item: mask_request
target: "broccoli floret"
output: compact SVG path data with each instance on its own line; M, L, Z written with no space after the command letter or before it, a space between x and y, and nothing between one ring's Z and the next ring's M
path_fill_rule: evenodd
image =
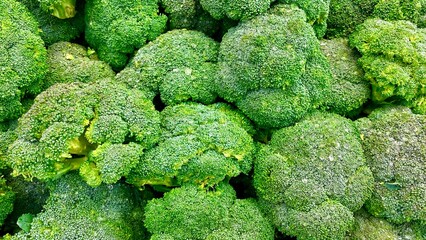
M25 94L37 94L40 90L40 84L44 77L47 69L46 59L47 53L42 40L38 34L37 23L25 7L20 3L13 0L2 0L0 3L0 20L1 24L0 31L0 109L0 122L19 117L24 111L21 101Z
M186 103L171 107L167 107L161 112L162 132L161 140L157 146L146 152L139 163L127 177L127 181L138 186L142 186L146 184L157 185L176 186L188 182L204 187L213 186L228 177L233 177L250 171L255 148L251 137L245 129L246 123L240 120L244 116L236 117L238 111L232 114L230 109L223 111L223 107L217 107L217 105L206 106L194 103Z
M378 2L375 6L372 16L378 18L385 20L405 20L410 21L416 24L418 21L420 16L420 12L422 7L422 0L378 0Z
M42 10L38 1L32 0L17 0L26 6L33 15L37 21L41 30L40 35L43 40L47 46L60 41L70 41L80 36L80 35L84 30L84 4L77 4L77 11L76 15L72 18L66 19L59 19Z
M159 114L154 108L152 101L141 91L128 89L124 86L110 80L105 79L94 83L80 83L56 84L37 96L33 105L29 111L19 119L19 123L16 131L19 138L9 147L8 156L14 175L22 175L26 178L35 177L44 180L55 178L71 170L80 169L81 174L90 185L97 186L102 182L113 183L123 176L138 162L143 149L151 148L159 138L160 120ZM112 168L117 172L112 172Z
M97 51L100 59L111 65L114 70L120 70L126 65L129 55L144 45L149 40L153 40L165 30L167 17L163 15L158 15L159 7L156 0L111 0L107 1L99 0L87 0L85 8L85 19L86 23L85 38L89 45Z
M268 10L270 5L274 0L200 0L201 6L214 18L219 20L227 17L234 20L246 20L252 18L256 16L264 13Z
M273 133L270 143L261 148L255 161L254 172L254 186L259 197L264 201L273 222L280 231L286 234L295 236L299 239L343 239L346 233L353 225L353 212L359 209L372 193L373 181L372 173L366 165L358 131L351 121L335 114L318 112L312 114L293 126L281 129Z
M160 0L161 5L168 17L169 21L169 29L190 29L199 31L204 33L209 36L213 36L219 27L219 21L210 16L210 14L203 10L198 0Z
M9 145L15 141L17 137L16 132L14 131L17 125L17 121L15 119L14 121L0 122L0 176L2 170L7 168L8 167L7 156L6 158Z
M48 56L47 63L49 67L44 82L44 88L46 89L56 83L91 82L105 78L112 78L116 75L109 65L104 62L98 60L96 55L93 51L89 50L82 46L77 44L66 42L58 42L48 47Z
M328 108L333 112L346 116L352 117L358 115L362 106L370 97L371 93L369 81L364 78L364 73L361 67L356 63L359 57L354 50L349 47L348 40L344 38L335 38L330 40L321 40L321 47L322 51L329 61L333 77L333 81L331 86L330 101L328 101Z
M293 4L304 10L306 14L308 23L312 25L315 31L317 37L320 39L325 35L327 27L327 22L329 11L330 0L312 0L308 1L304 0L278 0L279 3Z
M1 175L0 178L0 225L1 227L8 214L12 212L13 208L13 203L15 198L15 194L10 187L6 185L6 181Z
M76 14L76 0L37 0L40 4L41 9L48 13L60 19L65 19L74 17Z
M373 173L375 181L372 197L366 203L366 207L371 214L377 217L384 218L391 222L399 224L416 220L422 221L426 221L426 179L425 175L426 163L426 116L413 114L407 107L396 107L388 106L374 111L366 118L360 119L356 122L362 136L362 142L364 149L367 162Z
M34 178L31 182L25 181L23 177L13 177L8 173L5 178L6 178L8 187L9 185L15 194L15 198L13 210L6 220L4 226L5 226L4 231L12 233L20 231L20 226L17 225L17 222L21 215L26 214L34 215L40 213L49 195L49 191L45 183L39 181Z
M264 218L254 199L236 199L236 194L232 187L226 183L221 183L212 190L200 189L194 186L186 185L180 188L176 188L165 194L163 198L150 200L145 209L145 225L149 232L153 234L152 239L163 239L162 236L166 239L173 239L178 240L191 239L195 240L202 239L210 240L227 239L231 240L242 239L251 240L264 239L266 240L274 238L274 232L272 227L265 217Z
M306 21L305 13L298 8L285 5L277 5L273 11L275 14L262 15L242 23L236 27L229 30L223 38L219 52L219 75L216 82L217 90L219 96L230 102L234 102L236 106L260 127L266 128L290 126L300 119L310 110L323 104L327 98L332 77L328 61L322 53L312 28Z
M195 101L207 104L213 103L216 98L214 90L214 80L217 75L217 68L216 64L219 44L202 33L196 31L184 30L173 30L162 35L139 50L128 66L121 72L117 76L118 81L127 83L130 87L142 89L149 89L155 94L160 93L161 99L166 105L174 105L186 101Z
M84 239L91 240L100 239L122 240L133 239L145 239L145 233L143 225L143 209L145 202L139 193L130 187L124 184L107 185L103 184L96 188L92 188L82 181L77 174L69 174L59 179L55 182L49 184L50 191L50 195L42 212L36 215L31 222L31 227L28 233L22 231L11 238L14 239Z
M426 114L426 53L423 48L426 43L426 30L417 28L413 23L406 21L386 21L378 19L368 19L362 24L358 26L356 31L350 37L350 44L358 49L363 56L358 60L365 72L365 77L372 83L372 99L376 102L390 102L403 104L413 109L417 113Z

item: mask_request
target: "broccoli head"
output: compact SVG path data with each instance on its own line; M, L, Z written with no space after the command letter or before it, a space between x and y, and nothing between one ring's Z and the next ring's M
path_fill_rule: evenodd
M159 7L156 0L112 0L108 1L98 0L87 0L85 8L85 19L86 23L85 38L89 45L97 51L100 59L111 65L113 69L117 70L121 69L126 65L129 55L144 45L149 40L153 40L165 30L167 17L163 15L158 15Z
M91 82L105 78L113 78L116 74L107 63L97 60L97 55L92 51L78 44L66 42L58 42L48 47L48 57L47 62L49 67L44 82L44 88L46 89L56 83Z
M140 193L125 184L121 184L107 185L103 184L96 188L89 187L77 174L69 174L49 184L50 191L50 195L44 207L43 211L35 216L32 221L28 232L21 231L10 239L52 239L56 240L65 239L75 239L100 240L107 239L116 240L145 239L145 233L143 225L143 210L145 202Z
M308 23L312 25L315 31L317 37L320 39L325 35L327 28L327 22L329 11L330 0L312 0L308 1L304 0L278 0L279 3L289 4L293 4L304 10L306 14Z
M18 117L25 111L20 100L27 94L37 94L40 90L40 85L45 75L47 68L46 60L47 58L47 53L42 40L38 34L38 25L36 21L26 8L20 3L13 0L2 0L0 3L0 20L1 24L0 31L0 109L0 122Z
M390 102L402 104L411 108L417 113L426 114L426 53L423 48L426 43L426 30L417 28L413 23L406 21L386 21L378 19L367 19L364 23L358 26L356 31L350 37L350 44L358 49L362 55L359 62L365 72L365 77L372 83L372 100L378 102Z
M204 33L209 36L212 36L218 30L219 26L219 21L210 16L210 14L204 10L202 8L198 0L160 0L161 5L168 17L169 21L169 29L190 29L199 31Z
M310 110L324 104L327 98L332 77L330 67L326 57L322 54L319 43L312 28L306 21L306 15L300 8L284 5L278 5L272 10L274 14L262 15L242 23L236 27L229 30L224 36L220 46L218 63L219 67L219 75L216 82L216 90L219 96L230 102L236 103L237 107L260 127L265 128L290 126L300 119Z
M79 37L84 30L84 4L80 4L76 5L77 11L76 15L72 18L66 19L59 19L56 17L51 15L43 10L40 6L39 2L34 0L17 0L26 6L33 15L37 21L41 30L40 35L44 42L48 46L56 42L63 41L69 41Z
M1 227L8 214L12 212L13 208L13 203L15 198L15 194L10 187L6 185L6 181L1 175L0 178L0 225Z
M361 67L356 63L359 57L354 50L349 47L348 40L344 38L335 38L330 40L321 40L321 49L322 51L329 61L333 77L333 81L331 85L330 99L328 106L329 110L338 114L351 117L357 115L360 111L363 104L366 103L369 98L371 93L369 81L364 78L364 73Z
M139 161L144 149L149 148L158 140L160 125L159 113L155 110L152 101L142 92L138 90L129 90L124 86L110 80L106 79L92 83L82 83L56 84L37 96L33 105L28 112L19 119L19 123L16 130L18 137L10 147L8 152L8 156L14 175L21 175L30 179L34 177L42 180L53 179L69 171L79 169L81 174L90 185L97 186L102 182L109 183L114 183L129 172Z
M243 239L247 240L268 239L274 239L274 233L273 228L258 208L257 203L254 199L236 199L236 194L233 188L227 183L221 183L213 189L200 189L195 186L190 185L186 185L180 188L176 188L165 194L163 198L150 200L146 206L145 211L145 225L149 232L153 234L151 239L166 239L183 240L187 239L200 240L208 240L227 239L232 240Z
M254 172L254 186L259 197L263 202L273 222L281 232L302 239L343 239L347 231L351 229L354 221L353 212L359 209L371 195L373 180L372 173L366 165L358 131L351 121L336 114L315 112L293 126L281 129L273 133L271 141L261 148L255 161Z
M214 82L217 75L217 66L216 64L219 44L212 39L200 32L187 30L173 30L164 34L140 49L127 67L117 75L117 80L125 83L131 87L142 89L149 89L155 94L160 93L161 99L166 105L175 105L185 101L195 101L207 104L213 103L216 99L216 95L214 91Z
M201 6L214 18L219 20L227 17L234 20L246 20L252 18L256 16L264 13L268 10L270 5L274 0L200 0Z
M149 184L154 185L177 186L189 182L203 187L208 186L213 186L228 177L238 176L241 172L248 173L251 169L253 156L255 148L252 138L246 130L250 127L241 114L232 110L226 105L218 104L207 106L194 103L185 103L171 107L166 107L161 113L162 134L161 139L157 146L147 151L132 172L128 174L127 181L138 186Z
M60 19L64 19L73 18L76 14L76 0L37 0L40 4L41 9Z
M415 220L426 221L426 177L425 173L426 167L426 116L413 114L408 108L400 106L397 107L389 106L374 110L367 118L360 119L356 122L362 137L362 141L367 161L375 178L374 190L372 196L366 203L366 207L371 214L377 217L385 218L389 221L398 224Z
M416 24L420 17L422 7L422 3L424 6L423 0L379 0L375 6L372 16L378 18L385 20L406 20Z
M7 156L6 158L9 145L14 142L17 137L15 130L17 123L16 119L15 121L0 122L0 176L2 171L2 170L7 168L8 167Z

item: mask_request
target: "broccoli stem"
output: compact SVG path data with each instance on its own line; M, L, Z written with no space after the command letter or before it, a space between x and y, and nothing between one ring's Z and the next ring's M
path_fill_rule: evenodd
M77 158L73 158L65 159L64 161L55 164L55 168L57 173L57 177L59 177L68 172L74 170L78 170L80 167L88 158L87 156L82 156L84 157Z
M74 17L76 14L75 6L76 4L76 0L62 0L58 2L53 4L49 7L49 11L50 10L52 15L60 19L65 19Z

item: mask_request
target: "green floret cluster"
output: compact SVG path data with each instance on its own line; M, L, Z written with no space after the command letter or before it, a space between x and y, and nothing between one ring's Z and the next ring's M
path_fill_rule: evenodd
M0 240L291 240L426 240L426 0L76 0L0 0Z

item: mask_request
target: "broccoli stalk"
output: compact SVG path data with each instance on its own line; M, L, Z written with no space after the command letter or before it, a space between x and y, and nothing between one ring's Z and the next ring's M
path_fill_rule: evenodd
M74 17L76 13L75 7L76 5L76 0L38 0L40 3L40 5L43 10L60 19L66 19Z

